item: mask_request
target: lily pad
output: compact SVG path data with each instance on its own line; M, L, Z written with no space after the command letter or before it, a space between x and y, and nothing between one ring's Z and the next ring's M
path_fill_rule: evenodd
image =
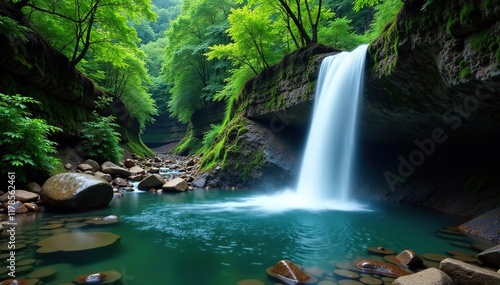
M119 235L106 232L76 232L72 233L64 233L49 237L38 242L37 245L41 247L35 251L38 253L67 252L80 251L98 248L108 246L115 243L120 239Z

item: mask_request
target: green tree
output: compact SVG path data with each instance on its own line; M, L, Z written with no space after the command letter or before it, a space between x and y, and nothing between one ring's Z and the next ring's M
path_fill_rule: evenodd
M76 65L85 58L88 52L92 50L93 55L101 58L105 57L119 65L123 60L119 48L124 46L128 49L137 51L138 38L135 29L127 23L131 21L139 21L144 18L152 21L157 16L152 12L150 0L81 0L59 1L31 0L16 1L34 25L51 46L68 56L72 64Z
M173 84L169 105L169 111L183 123L189 122L192 113L211 101L217 86L221 86L221 78L225 78L227 65L222 61L208 61L205 55L210 45L228 41L228 37L224 32L220 33L221 27L225 27L230 8L235 4L230 0L206 1L202 0L186 1L182 3L181 14L170 25L167 35L167 45L163 70L165 80Z
M2 151L0 163L0 169L2 173L15 172L19 180L23 182L27 181L29 173L34 170L42 173L49 174L53 172L60 167L60 161L52 155L56 153L55 144L48 137L53 133L60 131L59 128L48 125L45 120L33 118L28 110L28 104L40 104L39 102L31 98L18 95L7 95L0 93L0 147Z

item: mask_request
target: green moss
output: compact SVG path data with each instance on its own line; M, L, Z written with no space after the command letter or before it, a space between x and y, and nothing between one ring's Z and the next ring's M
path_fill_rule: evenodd
M482 31L475 36L471 43L471 49L477 52L484 53L494 53L494 57L496 62L497 67L500 66L500 38L494 35L491 27Z
M248 181L249 176L252 170L261 169L265 161L264 151L264 147L261 147L255 156L254 159L244 165L241 177L244 182Z
M230 122L223 128L221 133L216 137L213 145L203 156L200 162L200 169L203 171L210 169L217 165L220 162L223 169L225 169L228 165L228 159L229 155L235 155L240 154L242 150L241 146L238 141L240 136L246 131L246 126L245 122L241 117L237 117Z
M186 134L173 150L174 153L181 155L185 155L199 152L199 150L203 148L201 140L195 137L193 132L192 125L190 124L186 133Z

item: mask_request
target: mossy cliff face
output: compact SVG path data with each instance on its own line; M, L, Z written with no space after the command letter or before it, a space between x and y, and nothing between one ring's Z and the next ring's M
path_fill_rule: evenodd
M49 124L60 127L63 131L54 135L53 139L62 144L78 141L81 123L90 120L92 111L95 107L95 103L100 96L104 96L105 92L97 87L94 83L77 69L73 67L65 56L53 49L32 29L29 22L15 5L2 1L0 1L0 16L12 19L28 29L20 36L4 30L0 31L0 86L0 92L7 94L20 94L28 97L32 97L41 102L41 106L36 106L30 111L36 116L47 120ZM115 99L109 107L105 110L103 115L114 115L123 129L119 132L123 134L130 133L139 134L139 122L133 118L120 100ZM123 140L127 142L128 137L135 137L137 143L142 144L137 136L124 136Z
M233 106L234 116L222 134L217 137L211 150L203 156L202 161L205 171L197 181L196 186L252 188L267 189L271 190L293 185L297 176L302 147L312 110L315 83L322 58L336 50L320 45L313 45L299 50L288 56L281 62L265 71L247 83L239 99Z
M358 192L363 195L415 204L422 204L449 212L465 215L475 215L498 206L500 201L498 186L500 181L495 175L500 169L497 162L500 155L497 146L500 141L500 64L499 49L500 29L500 6L494 1L440 1L406 1L395 21L386 27L386 31L370 45L364 96L360 112L360 135L363 151L360 162L368 176L358 181Z
M359 143L353 191L359 196L424 205L457 214L473 216L500 205L500 181L498 177L500 153L497 146L500 142L500 77L498 49L500 8L495 1L422 1L406 1L400 14L381 36L370 45L366 67L364 93L359 113ZM282 171L268 172L256 166L255 174L239 185L269 189L282 188L274 186L293 186L296 182L303 144L311 116L314 85L321 59L334 51L319 45L300 50L249 82L236 105L242 108L241 117L256 126L286 139L289 144L297 142L284 152L296 158L273 164ZM212 181L214 186L234 186L241 165L244 161L241 156L229 154L225 157L226 167L213 168L205 185ZM267 141L239 136L237 150L257 141L263 146L271 145ZM269 147L258 166L264 165L281 154ZM265 179L278 181L272 185L252 183ZM253 152L257 154L260 147L254 147ZM282 173L278 177L272 173Z

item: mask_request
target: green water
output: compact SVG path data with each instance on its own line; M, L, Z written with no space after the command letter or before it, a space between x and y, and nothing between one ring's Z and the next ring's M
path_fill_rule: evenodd
M382 246L396 250L412 249L419 253L445 253L448 249L473 250L456 247L450 244L451 240L436 237L436 230L463 222L456 217L448 216L424 208L377 202L365 202L366 211L319 211L293 210L282 212L266 211L245 202L256 195L252 192L221 190L197 190L192 192L175 194L127 193L123 198L115 198L108 208L65 217L118 215L121 222L112 225L86 226L71 231L104 231L121 235L120 244L107 249L98 251L51 255L35 254L35 242L46 237L47 232L37 230L38 226L46 225L52 219L61 219L61 214L55 217L47 213L18 218L22 232L19 237L31 245L17 253L20 258L37 258L36 268L49 267L56 269L57 275L43 284L58 284L71 281L75 276L114 269L123 275L122 285L166 284L189 285L217 285L234 284L243 279L258 279L267 284L277 283L266 275L265 269L272 266L280 259L287 259L307 267L319 267L330 273L336 262L371 256L366 248L372 246Z

